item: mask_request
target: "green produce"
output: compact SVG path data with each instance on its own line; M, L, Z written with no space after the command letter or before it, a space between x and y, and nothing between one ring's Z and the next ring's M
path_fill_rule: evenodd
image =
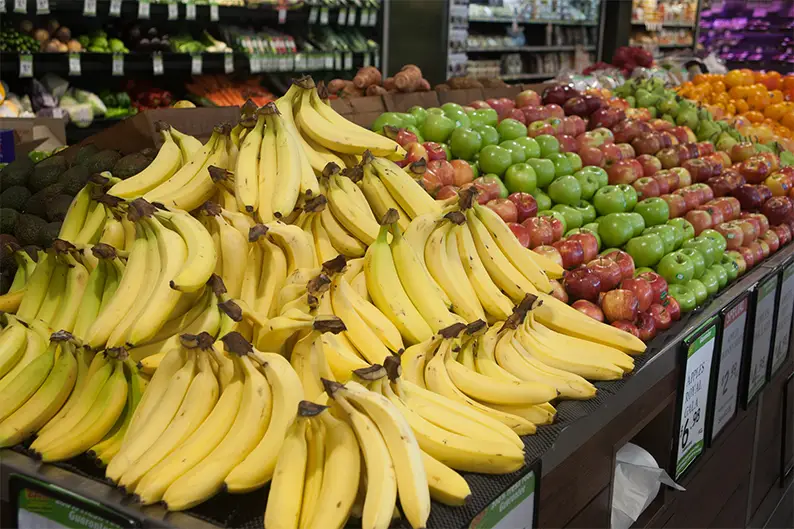
M604 245L610 247L619 248L628 242L633 236L633 226L619 213L610 213L600 218L598 233Z
M521 192L531 193L536 189L537 183L537 179L536 174L532 166L526 163L518 163L512 165L506 170L504 178L504 183L510 193Z
M69 195L57 195L49 200L47 204L47 219L51 222L62 222L71 204L73 197Z
M20 214L14 209L4 207L0 207L0 234L13 234L15 231L15 226L17 225Z
M574 173L574 177L578 180L581 188L581 199L588 200L592 199L595 193L600 187L598 178L592 171L588 171L589 167L578 170Z
M719 277L712 270L712 268L707 268L698 280L706 287L707 292L709 296L716 294L719 290Z
M723 266L718 263L716 263L707 269L717 276L719 287L719 289L723 289L727 284L729 280L727 272Z
M535 140L538 144L540 148L540 156L543 158L548 158L548 155L559 152L559 141L553 136L544 134L536 137Z
M570 175L556 177L549 186L547 191L552 201L557 204L563 204L572 205L578 203L581 199L581 187L577 179Z
M32 195L25 204L23 208L23 212L29 214L34 215L38 217L45 218L47 213L48 203L51 199L58 195L63 193L63 186L56 183Z
M34 215L28 214L21 214L18 219L15 226L13 235L16 237L20 245L32 245L47 246L41 243L46 241L47 235L46 229L47 223L44 219Z
M694 293L696 300L697 305L700 306L705 302L709 295L708 290L704 283L698 279L692 279L687 282L683 284Z
M565 225L568 230L580 228L583 224L583 218L581 214L578 210L571 206L563 204L558 204L552 207L552 212L559 212L565 219Z
M678 228L666 224L662 225L656 225L648 227L643 231L643 235L650 234L657 234L662 240L664 244L664 253L667 254L676 250L676 245Z
M552 217L558 219L562 223L563 229L563 233L567 232L569 228L567 224L567 220L565 216L562 212L553 210L546 210L544 211L539 211L537 215L538 217L545 216Z
M441 143L445 143L455 129L455 122L444 115L430 114L423 125L422 130L422 134L426 141L431 141Z
M646 226L654 226L663 224L669 220L669 208L666 202L662 199L658 197L650 197L638 202L632 211L639 214L643 217Z
M66 159L61 156L53 156L42 161L35 166L28 182L29 188L34 192L40 191L45 188L58 182L59 176L66 171L68 165Z
M498 124L498 113L493 109L476 109L468 113L472 126L474 127L486 125L495 128Z
M466 160L471 160L475 154L479 153L483 145L482 138L478 132L470 129L461 127L454 130L449 140L451 154L455 158Z
M703 274L706 269L705 258L702 253L694 248L681 248L679 252L689 257L692 262L694 266L694 273L693 278L697 279Z
M88 158L85 163L82 164L91 174L98 173L105 171L110 171L116 163L121 159L121 155L117 151L109 150L103 150Z
M727 247L727 242L725 238L722 234L715 230L711 229L706 229L701 232L699 236L707 239L711 241L714 247L717 254L721 254L726 251Z
M680 247L686 241L691 239L695 237L695 233L694 228L691 223L682 217L678 217L667 221L667 225L672 225L677 227L681 230L682 236L681 243L677 245Z
M534 191L530 192L535 199L537 203L539 211L548 210L552 207L552 202L549 196L543 191L539 188L536 188Z
M63 186L63 193L73 196L77 194L86 184L91 174L83 165L75 165L63 173L62 173L58 179L58 183Z
M663 241L659 235L651 233L651 234L642 235L631 238L626 244L625 248L626 252L630 254L634 260L635 266L646 267L651 267L657 264L665 254L665 249Z
M507 150L511 153L513 162L514 164L521 163L525 162L526 158L524 147L520 145L520 144L513 140L505 140L498 145Z
M678 284L684 284L693 279L695 271L695 266L690 258L679 250L675 252L663 256L656 266L656 272L660 275L667 281L669 285Z
M555 168L553 163L551 160L539 158L530 158L526 163L532 167L536 175L537 188L546 188L551 184L555 177Z
M495 145L488 145L481 150L478 163L482 171L488 173L492 173L498 176L504 175L509 166L513 164L511 151Z
M8 188L0 194L0 207L12 209L20 212L31 195L31 192L26 187L20 186L13 186Z
M572 152L564 153L569 162L573 172L578 171L583 168L582 161L578 154Z
M526 136L512 140L520 145L524 148L524 150L526 159L539 158L540 156L540 146L535 139Z
M604 216L610 214L626 212L627 206L625 194L615 185L607 185L597 190L593 197L592 202L599 216Z
M585 200L581 200L572 206L582 215L583 224L593 223L597 217L597 213L594 206Z
M638 196L636 190L631 186L627 184L618 184L617 186L623 193L626 199L626 211L633 211L638 201Z
M719 255L716 251L712 242L710 239L698 236L683 243L682 248L692 248L700 252L704 258L706 268L710 267L715 261Z
M502 141L514 139L527 136L527 129L524 124L511 118L501 120L496 128Z
M92 156L100 151L95 144L87 144L79 149L76 154L75 159L75 164L81 164L88 160Z
M574 171L568 158L564 154L560 153L550 153L546 158L552 161L555 168L555 174L557 177L569 175L572 175Z
M487 125L473 125L471 129L480 134L482 143L482 147L489 145L499 145L499 134L493 126Z
M645 225L644 218L638 213L632 212L628 213L619 214L629 222L633 229L633 236L637 236L641 235L646 226Z
M719 261L719 265L726 271L728 278L729 282L734 280L738 278L739 269L738 265L730 256L723 254Z
M682 312L685 313L690 312L696 308L698 304L694 292L689 288L681 284L670 284L668 287L668 295L675 299L678 303Z

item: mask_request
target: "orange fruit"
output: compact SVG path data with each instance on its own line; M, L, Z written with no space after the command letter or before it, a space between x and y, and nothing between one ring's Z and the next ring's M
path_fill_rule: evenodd
M784 98L783 94L780 90L776 89L775 89L769 92L770 101L770 104L774 104L783 102Z
M738 113L743 114L749 111L750 109L749 104L743 99L737 99L735 102L736 108Z
M764 110L765 117L775 121L779 121L783 116L786 112L785 106L781 103L776 103L768 105Z
M789 112L784 115L780 122L781 124L791 130L794 130L794 113Z
M745 80L744 76L741 71L737 70L732 70L725 75L724 81L727 86L733 88L745 84Z
M764 120L764 116L761 112L754 110L745 113L744 115L750 122L755 123L759 123Z
M693 77L692 82L696 85L698 85L703 84L708 82L708 78L706 74L698 74Z

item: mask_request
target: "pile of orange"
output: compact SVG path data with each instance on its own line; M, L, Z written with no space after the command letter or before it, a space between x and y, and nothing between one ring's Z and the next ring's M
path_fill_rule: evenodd
M739 116L757 126L766 125L774 135L784 138L794 138L794 75L783 76L778 72L766 72L742 69L730 71L726 74L700 74L676 89L680 96L699 101L709 108L717 119Z

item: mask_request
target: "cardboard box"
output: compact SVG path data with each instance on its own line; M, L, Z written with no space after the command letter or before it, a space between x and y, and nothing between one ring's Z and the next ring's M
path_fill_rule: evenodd
M415 106L420 106L426 108L441 106L437 93L434 91L428 91L424 92L404 93L388 93L382 96L387 111L398 112L406 112L411 108Z
M448 103L449 102L463 105L467 105L473 101L478 100L483 100L487 97L484 96L484 90L479 88L473 88L469 89L465 89L444 91L437 92L440 104Z
M483 88L483 99L495 99L504 98L513 99L522 91L522 87L519 85L513 85L505 87L501 87Z
M7 163L26 155L33 150L43 150L50 151L66 145L65 118L0 118L0 131L10 131L10 134L3 134L0 143L0 162Z

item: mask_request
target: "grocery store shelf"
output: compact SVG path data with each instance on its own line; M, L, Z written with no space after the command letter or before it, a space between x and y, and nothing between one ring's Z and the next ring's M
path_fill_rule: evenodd
M563 52L574 51L578 48L582 48L586 51L593 51L597 48L594 46L585 46L564 45L560 46L531 46L509 47L481 48L467 48L466 52L491 52L496 53L525 52Z
M693 42L689 44L671 44L659 45L658 48L661 49L690 49L694 47L694 46Z
M516 20L510 17L469 17L469 22L486 23L513 23L514 21L520 24L547 24L573 26L589 26L594 27L598 25L595 21L558 20Z
M632 26L641 26L647 28L669 29L695 29L696 25L694 23L676 22L669 22L658 24L654 23L650 23L646 24L645 22L637 21L632 21Z
M548 79L553 78L557 74L551 73L523 73L519 74L510 74L500 75L498 79L505 81L537 80Z

